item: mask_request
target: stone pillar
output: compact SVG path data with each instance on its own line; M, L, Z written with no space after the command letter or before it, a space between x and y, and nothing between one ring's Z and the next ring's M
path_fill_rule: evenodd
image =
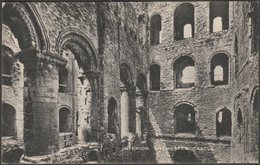
M98 135L100 131L101 123L101 119L102 112L100 112L100 103L99 86L98 87L99 82L100 72L96 70L90 70L86 72L84 72L84 74L89 82L91 87L91 91L89 91L88 95L87 106L89 111L90 117L90 123L89 128L91 132L91 141L93 142L97 142L98 140Z
M87 130L90 130L90 119L89 119L88 118L89 114L91 117L92 101L92 92L91 88L88 88L86 91L87 95L86 93L87 102L86 100L86 107L85 105L82 113L79 113L83 116L79 116L79 120L80 124L79 122L78 135L79 143L85 143L86 141L85 137L84 137ZM89 122L88 124L88 119L89 121Z
M66 60L65 60L57 55L55 55L48 53L43 53L38 51L34 48L30 48L21 52L16 55L21 61L24 65L26 70L28 81L28 101L25 106L25 121L24 136L25 156L35 156L42 155L51 154L59 150L59 132L58 109L58 72L59 66L66 65Z
M121 87L121 138L125 137L123 136L128 136L129 132L129 95L127 89L125 87Z
M143 119L142 114L145 106L144 103L144 97L142 92L138 90L137 92L136 90L136 134L137 132L138 136L141 136L142 132L142 122L143 124L142 117Z

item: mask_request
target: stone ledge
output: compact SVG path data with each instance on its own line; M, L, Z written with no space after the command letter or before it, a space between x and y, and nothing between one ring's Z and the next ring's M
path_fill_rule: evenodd
M165 135L160 134L160 135L155 136L155 138L160 139L160 138L172 140L178 140L189 141L206 142L218 143L231 144L231 139L228 137L199 137L195 135L189 136L178 136L170 134L163 134Z
M97 146L94 146L89 144L86 144L82 145L77 145L70 147L69 147L62 149L56 153L50 155L46 155L38 156L28 157L24 155L22 157L20 163L29 164L35 164L58 163L75 164L85 163L82 157L82 153L88 153L92 151L99 151Z

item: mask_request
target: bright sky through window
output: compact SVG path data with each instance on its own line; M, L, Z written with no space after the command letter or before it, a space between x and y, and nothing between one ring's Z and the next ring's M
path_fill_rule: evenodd
M192 28L191 24L186 24L184 27L184 31L183 29L184 33L184 38L191 38L192 36Z
M223 73L224 75L223 67L219 65L215 67L214 72L214 81L223 81L224 80Z
M186 67L183 69L182 76L183 74L182 78L182 82L185 83L194 83L195 81L195 68L193 66L190 66Z
M216 17L215 19L214 17L213 24L213 32L217 32L222 30L222 18L220 17Z

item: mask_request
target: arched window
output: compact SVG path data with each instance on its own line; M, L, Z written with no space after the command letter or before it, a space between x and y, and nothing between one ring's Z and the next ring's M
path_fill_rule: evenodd
M115 99L114 98L110 98L108 104L108 133L117 134L119 130L119 123L117 115L117 103Z
M160 66L156 64L154 64L150 66L150 89L153 90L160 90Z
M219 1L214 1L210 2L210 32L215 32L228 29L229 27L229 2Z
M16 112L13 106L4 103L2 108L1 123L2 129L1 127L2 132L2 136L15 136L16 134Z
M3 85L10 85L8 86L12 85L12 77L11 72L13 65L14 61L13 57L13 53L11 49L4 46L2 46L3 50L2 59L2 81Z
M229 74L228 76L229 68L229 60L228 55L227 55L223 53L217 53L211 60L211 84L214 85L224 85L228 84L228 80Z
M225 108L217 112L216 117L216 133L218 137L221 136L231 136L231 128L232 124L231 119L231 114L230 110L229 110Z
M240 129L243 123L243 119L241 110L239 107L237 115L237 120L238 126Z
M160 43L160 39L161 23L161 16L157 14L157 15L152 16L150 26L151 27L150 34L150 43L151 45L155 45Z
M59 91L60 93L64 93L68 92L68 70L64 67L63 67L59 69Z
M195 154L191 151L183 149L184 150L176 150L174 153L174 161L175 163L179 163L183 162L181 163L188 162L196 162L197 159L196 158Z
M175 40L177 40L177 41L185 38L189 38L194 36L194 7L192 4L188 3L183 3L177 7L174 13L174 32Z
M194 86L195 80L195 70L194 63L193 59L187 56L185 56L178 58L174 63L174 67L173 65L174 71L174 78L176 86L176 88L186 88Z
M59 112L59 132L70 132L70 110L67 108L64 107L60 109Z
M176 127L175 129L177 133L195 133L195 114L194 110L192 106L186 104L182 104L182 105L177 106L175 112Z

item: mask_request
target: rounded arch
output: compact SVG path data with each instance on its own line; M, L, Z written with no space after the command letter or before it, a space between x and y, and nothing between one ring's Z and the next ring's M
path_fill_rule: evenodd
M230 60L231 56L231 53L225 50L218 50L216 51L215 51L210 55L208 59L208 63L211 63L213 57L218 54L223 54L227 55L227 56Z
M70 109L66 106L63 106L59 108L59 132L69 132L71 131L70 126L71 128L71 120L70 118L72 117L70 117L72 113Z
M162 14L159 12L155 12L151 14L150 17L151 18L156 15L159 15L162 19Z
M190 88L194 86L195 85L195 81L196 77L195 78L196 72L195 63L193 59L189 56L182 56L180 57L174 61L173 66L173 76L174 84L175 88Z
M75 58L77 61L79 66L82 67L85 72L91 70L97 70L98 68L98 63L97 52L94 46L89 37L88 37L82 32L76 29L68 29L60 33L56 42L56 51L60 54L62 53L62 49L68 49L74 54Z
M184 26L188 24L192 25L191 26L191 29L189 29L189 37L193 37L194 35L195 27L194 22L194 11L195 9L193 4L188 2L183 2L185 3L179 3L181 4L177 5L174 11L173 17L174 21L174 40L181 40L185 38L186 31L184 30Z
M223 109L227 109L233 114L234 113L231 107L229 106L223 105L218 106L215 110L215 114L216 113Z
M232 111L226 107L221 108L223 109L219 109L216 113L216 133L217 137L226 136L231 136L232 132Z
M193 106L191 106L188 104L183 104L183 103L176 106L175 105L174 110L175 126L175 132L178 133L192 133L194 134L196 130L195 114L196 114Z
M230 59L228 54L221 52L217 52L219 53L214 54L214 56L212 56L210 63L210 80L212 85L225 85L229 83L230 75L229 77L230 71L229 72L230 64Z
M132 72L128 64L126 63L121 63L120 66L120 78L121 82L125 85L124 86L129 88L133 86Z
M11 30L14 34L15 36L18 40L19 46L22 50L27 49L31 47L35 47L39 50L43 51L44 50L48 50L49 48L49 42L46 33L46 31L41 20L34 7L30 3L8 2L7 1L3 8L3 23L9 26Z
M175 108L179 106L180 105L185 104L190 106L194 108L194 112L195 110L196 105L195 105L192 103L188 101L180 101L182 102L177 102L174 107Z
M65 108L69 110L71 113L72 109L67 105L61 105L57 108L60 110L61 108Z
M194 55L193 57L190 53L189 55L184 55L176 56L178 57L174 58L173 63L172 61L173 66L177 64L178 62L179 64L179 61L186 59L190 61L192 61L192 62L194 65L195 66L196 61L194 57Z
M118 111L118 105L116 99L114 97L110 97L110 99L108 101L107 111L108 115L108 133L117 134L119 132L119 128Z
M182 58L186 58L184 57L188 58L192 59L192 60L194 64L195 67L197 64L197 63L196 59L192 53L186 53L184 54L180 54L173 58L171 67L172 67L173 70L174 68L175 63L176 65L176 61Z
M161 66L160 62L156 61L152 61L149 66L149 68L153 65L157 65L161 68L162 68L162 64Z

